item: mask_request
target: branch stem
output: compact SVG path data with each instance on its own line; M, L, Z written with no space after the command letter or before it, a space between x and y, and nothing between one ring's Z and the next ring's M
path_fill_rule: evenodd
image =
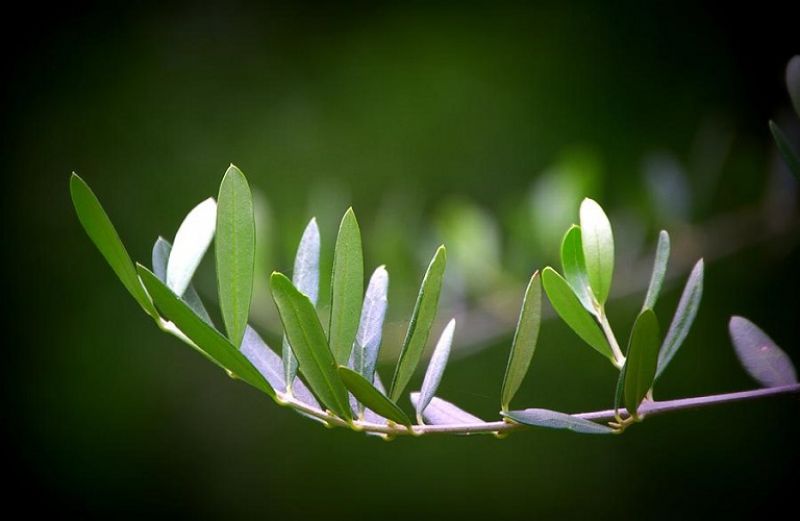
M440 434L496 434L533 428L529 426L504 420L484 423L436 425L415 425L409 428L392 424L378 424L356 420L351 424L331 414L306 404L288 395L282 394L277 398L281 404L291 407L304 414L321 420L330 426L346 427L365 432L387 435L391 437L410 435L414 436ZM645 401L639 408L638 414L642 418L675 411L703 408L721 404L752 400L776 396L800 394L800 383L782 386L706 396L661 401ZM615 413L614 409L573 414L577 417L599 423L604 423L615 420ZM626 409L620 409L619 413L623 419L630 416Z

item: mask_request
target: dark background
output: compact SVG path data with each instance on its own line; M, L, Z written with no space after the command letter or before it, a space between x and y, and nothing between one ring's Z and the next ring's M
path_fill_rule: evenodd
M68 173L79 172L98 194L134 258L147 261L156 235L172 236L186 210L215 191L228 162L237 163L269 204L270 224L266 270L290 270L292 250L308 217L318 216L328 249L340 214L352 203L364 228L368 269L385 261L393 273L389 319L402 321L430 251L440 206L452 200L473 204L498 221L503 284L521 291L527 273L552 257L519 245L518 212L539 175L578 147L602 165L588 192L624 222L638 222L647 248L660 226L679 233L766 207L771 219L741 230L742 245L723 255L699 239L692 250L708 257L704 303L692 333L656 392L663 398L745 389L755 386L738 366L726 335L727 318L740 313L760 324L797 361L798 274L796 188L777 161L765 122L776 117L790 134L797 131L783 80L785 63L799 50L797 22L777 4L722 8L698 2L485 4L479 3L327 6L233 3L50 7L27 5L6 20L2 93L3 234L10 341L4 342L3 389L7 505L26 497L25 510L100 515L183 514L219 517L461 515L471 518L522 515L673 517L711 514L744 517L795 504L785 487L796 478L799 430L797 399L776 399L654 418L619 437L600 438L537 430L498 440L490 437L410 439L387 443L345 431L323 429L227 378L176 340L159 332L125 292L84 234L70 206ZM559 322L546 323L532 371L515 404L575 411L609 407L616 375ZM729 150L710 189L698 169L685 169L693 195L688 210L666 221L650 209L641 173L651 155L703 166L702 134L730 136ZM451 364L439 393L487 419L495 417L509 338ZM642 295L616 300L610 313L619 335L625 337ZM686 274L676 272L657 309L666 325ZM213 264L202 266L198 290L213 304ZM275 333L266 293L253 313ZM392 366L378 368L387 379Z

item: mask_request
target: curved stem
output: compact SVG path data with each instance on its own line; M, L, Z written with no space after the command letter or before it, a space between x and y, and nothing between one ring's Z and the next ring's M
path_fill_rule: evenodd
M323 421L329 426L348 427L361 431L392 436L446 434L496 434L533 428L527 425L510 422L505 420L485 423L438 425L415 425L410 428L394 425L384 425L361 421L355 421L351 424L326 412L298 401L296 398L281 394L278 399L282 404L292 407L305 414ZM800 394L800 383L784 386L705 396L662 401L645 402L640 407L638 413L642 418L680 410L697 409L720 404L751 400L783 395ZM615 413L614 409L573 414L577 417L599 423L604 423L615 420ZM624 418L630 417L626 409L620 409L620 415Z

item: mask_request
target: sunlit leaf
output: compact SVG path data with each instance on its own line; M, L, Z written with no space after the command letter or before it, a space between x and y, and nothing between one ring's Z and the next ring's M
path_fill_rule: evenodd
M582 201L580 209L580 217L581 237L587 274L590 286L595 297L601 305L605 303L611 288L614 268L614 241L610 223L605 213L598 203L591 199L587 198Z
M549 266L542 271L542 283L553 308L562 319L578 336L592 347L614 363L614 357L608 342L598 325L583 307L569 285L563 277Z
M152 253L152 262L153 272L157 278L166 284L167 265L172 247L168 241L161 237L159 237L154 245ZM183 294L182 299L193 311L208 324L213 327L213 323L208 313L199 296L191 283L190 283Z
M790 171L800 180L800 157L796 151L789 142L788 138L778 126L770 119L769 124L770 129L779 151L784 159Z
M226 172L221 183L218 196L216 246L216 260L219 297L219 303L228 336L232 343L237 347L241 344L248 320L253 286L255 245L255 230L252 197L246 178L238 168L231 164Z
M216 203L213 198L208 198L192 209L187 215L177 231L167 265L166 282L168 287L178 296L182 296L191 282L195 272L213 239L216 227Z
M351 207L345 214L340 225L335 248L331 292L331 309L328 339L331 349L338 364L346 364L348 360L357 333L362 303L364 270L360 229Z
M650 309L645 309L638 316L633 326L629 342L625 366L624 389L624 403L629 413L635 416L639 405L653 384L657 365L660 335L658 322L655 313Z
M352 417L348 401L347 392L339 376L334 358L328 346L325 334L313 304L308 298L292 285L288 278L279 273L273 273L270 282L273 298L277 306L286 335L299 362L299 368L309 385L324 405L340 417L348 420Z
M208 356L239 378L274 398L275 394L269 383L247 358L223 336L211 326L206 323L149 270L143 266L137 265L138 273L155 303L166 318L172 322Z
M607 426L564 413L545 409L533 408L529 409L503 412L502 415L518 423L534 426L556 429L563 429L585 434L611 434L615 431Z
M70 189L72 201L80 222L92 241L125 287L146 313L158 320L159 316L150 298L142 286L133 264L112 223L95 195L86 183L77 174L73 173L70 180Z
M372 385L360 374L344 366L340 366L338 369L340 377L350 392L354 395L357 400L376 413L399 424L410 426L411 422L407 415L394 403Z
M312 218L305 229L297 249L292 277L292 282L297 289L308 297L312 304L316 306L319 293L320 234L316 219ZM291 349L288 339L284 335L282 343L282 354L285 380L288 384L287 388L292 389L297 370L298 362Z
M658 379L683 343L694 321L702 298L704 271L704 263L701 258L695 265L690 274L682 294L672 321L660 348L656 378Z
M428 425L473 425L487 423L483 420L465 411L453 404L440 398L434 397L430 402L423 412L423 418ZM415 409L419 402L419 393L414 392L410 394L410 400Z
M420 423L422 423L422 413L429 404L437 390L447 364L451 347L456 323L452 318L445 328L435 348L427 369L419 395L419 400L415 407L417 412L417 417Z
M579 226L573 225L568 230L564 236L561 247L561 257L562 267L564 271L564 277L585 309L591 313L596 315L598 312L598 307L595 302L589 285L584 256L581 235L581 230Z
M744 317L734 316L729 323L729 331L737 355L742 365L748 373L752 377L764 387L775 387L797 383L797 375L791 360L782 349L776 345L772 339L757 326Z
M370 279L363 303L358 332L351 357L353 362L352 367L369 381L373 380L382 337L382 331L388 302L387 298L389 277L384 265L375 270Z
M540 328L541 316L541 277L537 270L531 278L526 290L511 348L501 391L501 403L503 410L508 410L511 401L518 390L527 373L536 348Z
M666 231L662 230L659 235L653 269L644 303L642 309L654 309L656 303L658 299L662 286L666 271L670 252L670 240L669 235Z
M446 249L440 245L431 261L422 282L413 312L410 320L398 363L394 374L389 397L395 402L399 399L415 371L421 357L436 315L446 262Z

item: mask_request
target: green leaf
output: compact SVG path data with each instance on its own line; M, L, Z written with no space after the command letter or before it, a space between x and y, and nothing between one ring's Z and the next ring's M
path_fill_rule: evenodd
M765 387L774 387L797 384L797 375L791 360L781 348L765 333L757 326L745 318L734 315L729 322L729 331L737 355L742 365L751 377Z
M663 229L659 235L653 269L647 292L642 310L647 309L654 309L660 293L667 268L668 260L670 253L670 241L669 234Z
M217 214L216 259L219 299L219 303L229 340L237 347L241 345L248 319L252 294L255 250L255 231L252 196L245 175L232 164L225 173L219 189Z
M210 358L245 382L274 398L275 394L268 382L246 357L221 334L205 322L149 270L143 266L137 265L139 275L160 311L204 353Z
M308 297L312 304L316 306L319 293L320 234L316 219L312 218L303 233L296 253L292 278L292 282L297 289ZM291 349L288 339L284 335L282 343L282 355L285 381L287 382L287 388L291 390L296 375L298 363Z
M344 366L338 366L339 375L346 386L356 399L370 409L381 416L400 424L410 426L411 422L407 415L394 403L372 385L360 374Z
M785 74L786 85L795 111L798 117L800 117L800 55L796 55L791 58L787 64Z
M389 396L394 402L398 400L413 375L421 357L436 315L446 263L446 251L444 246L440 246L432 259L424 276L403 344L399 360L395 370Z
M563 277L549 266L542 271L542 283L549 299L556 312L579 337L596 350L614 363L614 357L608 342L598 325L582 306L569 285Z
M430 425L473 425L486 423L484 420L467 412L453 404L435 396L423 412L423 419ZM419 393L411 392L410 397L411 404L416 408L419 402Z
M645 309L640 313L635 322L630 336L625 366L624 397L624 403L629 413L635 417L640 403L652 386L655 376L658 358L659 344L659 325L655 313L650 309Z
M605 213L598 203L591 199L587 198L582 201L580 209L580 218L581 236L587 275L591 289L598 302L603 306L609 294L613 276L614 266L614 241L610 223Z
M85 182L77 174L73 173L70 180L70 189L72 201L80 222L88 235L127 290L139 304L145 312L157 320L160 318L150 298L143 287L139 279L135 268L111 221L93 192Z
M161 237L159 237L154 245L152 253L152 260L153 272L160 281L166 284L167 265L172 247L168 241ZM210 317L198 294L191 283L190 283L183 294L182 299L200 318L213 327L213 322Z
M360 229L351 207L345 214L341 222L335 247L331 291L331 309L328 339L331 349L338 364L346 364L348 360L357 333L362 303L364 268Z
M299 367L309 385L326 407L342 418L350 420L352 416L348 401L347 392L337 371L337 366L327 343L325 334L315 309L308 297L303 294L281 273L273 273L270 279L272 294L280 315L286 335L299 362Z
M501 391L501 405L503 410L508 410L511 401L518 390L527 373L536 348L541 322L541 278L538 270L531 277L526 290L511 348Z
M430 403L437 390L447 364L451 347L456 323L452 318L445 328L435 348L427 369L419 395L419 400L415 407L417 412L418 423L423 423L423 412Z
M599 306L595 300L590 288L586 269L581 236L581 230L579 226L573 225L568 230L564 236L561 247L561 260L565 279L571 287L585 309L594 315L597 315Z
M369 381L373 381L382 337L382 330L388 303L387 296L389 279L388 274L384 266L379 266L372 275L365 296L362 308L358 332L351 357L352 367Z
M702 297L704 273L704 263L702 259L697 262L692 270L685 286L672 321L660 348L656 378L659 378L681 346L687 335L695 319Z
M177 232L167 265L166 280L167 285L176 295L183 296L193 277L214 236L216 225L216 203L213 198L208 198L192 209L184 219Z
M800 180L800 157L789 142L789 140L779 127L770 119L769 124L770 129L779 151L783 157L790 171Z
M518 423L534 426L556 429L563 429L585 434L610 434L615 433L613 429L607 426L564 413L545 409L532 408L530 409L502 412L502 415Z

